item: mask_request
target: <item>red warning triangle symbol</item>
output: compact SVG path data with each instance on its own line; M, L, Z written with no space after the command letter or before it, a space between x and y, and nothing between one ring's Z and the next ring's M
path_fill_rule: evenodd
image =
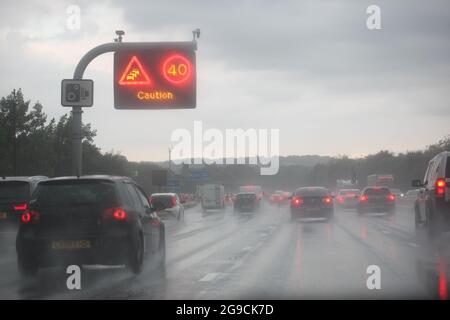
M140 62L136 56L133 56L130 60L121 77L119 81L119 85L150 85L151 81L147 73Z

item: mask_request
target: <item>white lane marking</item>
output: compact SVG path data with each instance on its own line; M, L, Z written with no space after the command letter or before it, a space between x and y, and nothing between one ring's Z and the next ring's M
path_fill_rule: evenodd
M204 282L208 282L213 280L221 274L219 273L208 273L208 274L204 276L204 277L199 280L199 281Z
M386 234L390 234L391 233L387 230L382 229L382 231L381 229L382 233Z
M242 265L243 265L243 264L242 260L240 260L235 263L233 265L230 269L230 271L232 271L238 268Z
M421 246L417 244L412 242L408 242L408 245L412 247L417 248Z
M251 246L247 246L242 249L242 250L246 252L249 251L253 250L252 249L252 247Z

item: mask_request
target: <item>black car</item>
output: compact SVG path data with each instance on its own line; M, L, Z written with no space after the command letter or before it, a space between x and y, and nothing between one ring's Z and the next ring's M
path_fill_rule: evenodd
M46 177L40 176L25 177L6 177L0 178L0 230L17 230L21 214L28 208L28 204L32 193L36 187L38 182L48 178Z
M360 214L371 212L378 212L391 214L395 213L396 203L396 197L392 193L388 187L366 187L359 196L359 200L357 206L357 212Z
M234 212L254 212L258 210L259 210L260 205L260 201L256 193L238 193L235 198L234 203Z
M415 211L415 221L416 231L420 233L423 230L428 237L433 238L443 232L450 231L450 151L446 151L435 156L429 163L423 182L420 180L414 180L411 184L415 187L420 188L414 205Z
M97 264L108 265L127 265L135 273L141 272L145 258L152 256L159 270L163 270L165 263L165 230L164 225L149 204L146 195L134 181L125 177L101 176L84 176L80 177L65 177L46 180L39 183L31 198L29 208L22 214L16 242L17 255L19 270L26 275L35 275L39 268L72 264L81 265Z
M290 207L291 219L300 218L325 218L330 219L333 217L334 213L333 197L328 189L321 187L302 187L295 190L291 199Z

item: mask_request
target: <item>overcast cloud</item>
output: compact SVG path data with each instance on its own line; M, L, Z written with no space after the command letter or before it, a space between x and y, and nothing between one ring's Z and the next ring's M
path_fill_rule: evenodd
M120 151L131 160L166 160L172 130L179 128L193 129L193 120L203 120L205 128L280 128L280 154L362 155L384 149L399 151L418 149L450 134L450 37L450 2L446 1L250 1L143 1L13 1L0 4L0 95L5 96L14 88L22 87L26 97L34 101L39 100L50 117L57 117L70 110L60 106L60 80L71 77L79 58L92 47L112 40L116 29L126 30L124 41L182 41L192 39L192 29L199 27L201 31L197 54L198 90L198 108L191 110L154 111L120 111L113 108L112 68L113 54L102 55L89 65L84 77L95 80L95 105L84 112L84 122L90 122L98 131L97 144L104 151ZM380 5L382 29L369 31L366 27L366 8L372 4ZM81 29L73 31L66 29L67 7L73 3L81 8Z

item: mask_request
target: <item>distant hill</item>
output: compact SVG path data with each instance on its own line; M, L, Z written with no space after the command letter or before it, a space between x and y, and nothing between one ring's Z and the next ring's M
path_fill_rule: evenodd
M292 155L288 156L279 156L280 166L301 166L311 168L318 164L325 164L329 162L333 158L329 156L309 155L304 155L300 156L296 155ZM168 169L169 164L168 161L164 161L160 162L144 162L154 164ZM176 165L172 160L172 169L176 170L179 169L182 165Z
M313 167L317 164L324 164L329 162L333 158L329 156L309 155L304 155L300 156L294 155L290 155L292 156L280 157L280 165L283 166L291 166L298 165L308 167Z

